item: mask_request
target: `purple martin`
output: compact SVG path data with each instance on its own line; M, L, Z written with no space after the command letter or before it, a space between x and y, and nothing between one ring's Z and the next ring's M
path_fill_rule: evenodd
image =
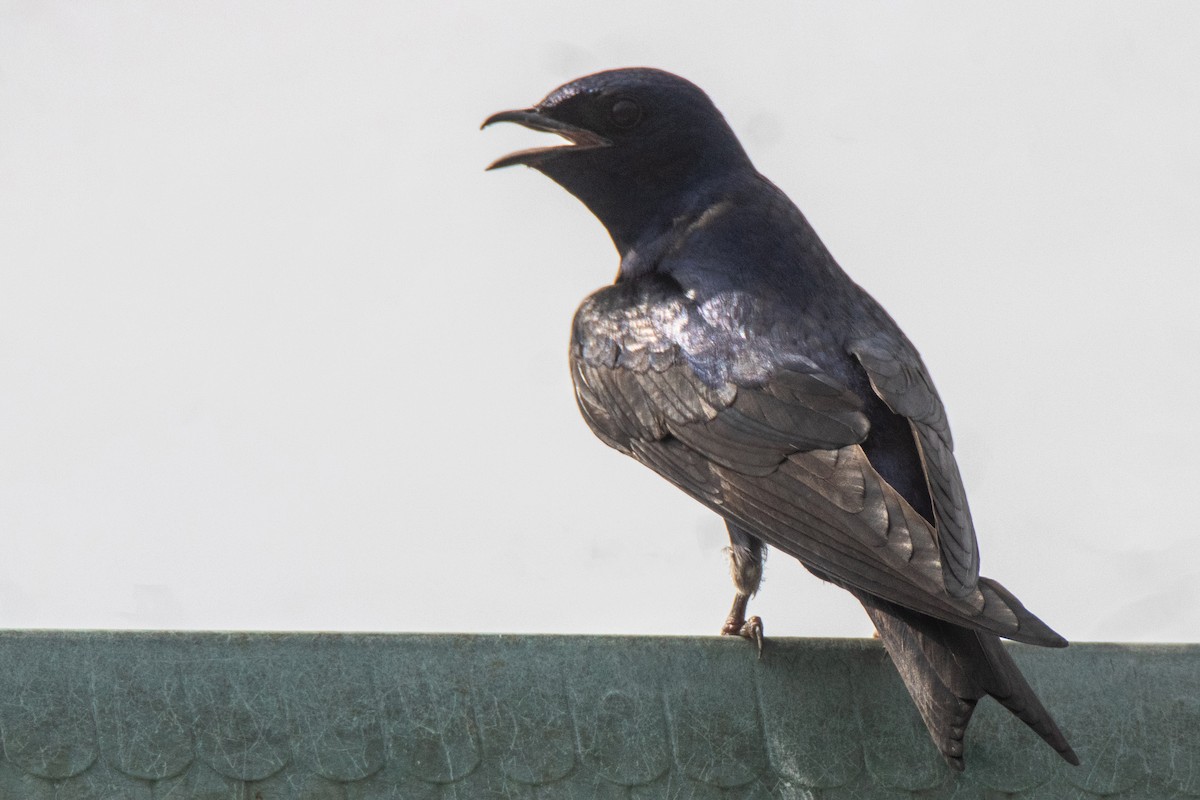
M748 600L759 587L767 544L797 559L814 574L849 591L863 604L943 756L957 770L963 769L963 735L979 698L992 695L1073 765L1079 760L999 639L1052 647L1068 644L997 582L979 575L978 546L943 405L917 350L883 308L841 269L797 207L755 168L721 113L699 87L666 71L638 68L600 72L564 84L532 108L496 113L483 123L511 122L564 137L569 143L511 153L488 168L524 164L548 176L584 203L608 230L621 259L617 281L584 299L573 320L569 361L579 410L603 442L642 463L721 516L728 527L735 601L721 632L762 641L762 621L746 615Z

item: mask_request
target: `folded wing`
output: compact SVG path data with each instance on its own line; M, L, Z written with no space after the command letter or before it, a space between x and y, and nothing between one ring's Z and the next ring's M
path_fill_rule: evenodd
M589 424L602 440L643 462L723 516L832 579L940 619L1034 644L1059 645L1066 643L995 582L980 578L969 587L949 576L964 574L958 567L947 571L936 531L872 467L860 446L869 430L860 399L820 369L781 334L758 329L753 301L730 293L697 305L666 280L648 279L613 285L593 295L581 306L574 323L571 362L578 403Z

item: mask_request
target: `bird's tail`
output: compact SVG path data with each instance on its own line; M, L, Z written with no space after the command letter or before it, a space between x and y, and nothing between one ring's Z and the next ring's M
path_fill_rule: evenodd
M978 699L990 694L1037 733L1069 763L1079 765L1079 760L1053 719L1044 707L997 636L956 625L903 608L880 598L855 590L854 594L863 603L918 709L935 744L953 768L962 771L963 738Z

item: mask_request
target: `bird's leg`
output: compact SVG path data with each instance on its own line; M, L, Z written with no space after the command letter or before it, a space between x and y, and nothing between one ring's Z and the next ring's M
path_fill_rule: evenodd
M763 621L757 616L745 617L749 600L757 591L761 582L767 549L761 540L731 523L726 522L730 538L729 556L731 576L735 586L735 596L731 610L721 630L722 635L737 635L755 641L760 659L763 651Z

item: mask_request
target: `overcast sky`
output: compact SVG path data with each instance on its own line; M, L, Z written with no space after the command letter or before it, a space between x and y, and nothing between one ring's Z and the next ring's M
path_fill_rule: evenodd
M578 301L614 276L617 257L603 229L578 202L533 170L482 171L492 158L542 139L520 128L477 130L488 113L533 103L558 84L597 69L648 64L683 74L710 92L760 168L801 206L845 269L887 307L922 351L947 405L981 543L982 567L1067 638L1082 640L1200 640L1198 353L1200 349L1200 6L1189 3L536 3L34 2L0 4L0 626L710 634L718 630L732 597L720 520L653 474L596 441L576 412L565 363L568 325ZM869 635L858 603L777 554L753 608L771 635Z

